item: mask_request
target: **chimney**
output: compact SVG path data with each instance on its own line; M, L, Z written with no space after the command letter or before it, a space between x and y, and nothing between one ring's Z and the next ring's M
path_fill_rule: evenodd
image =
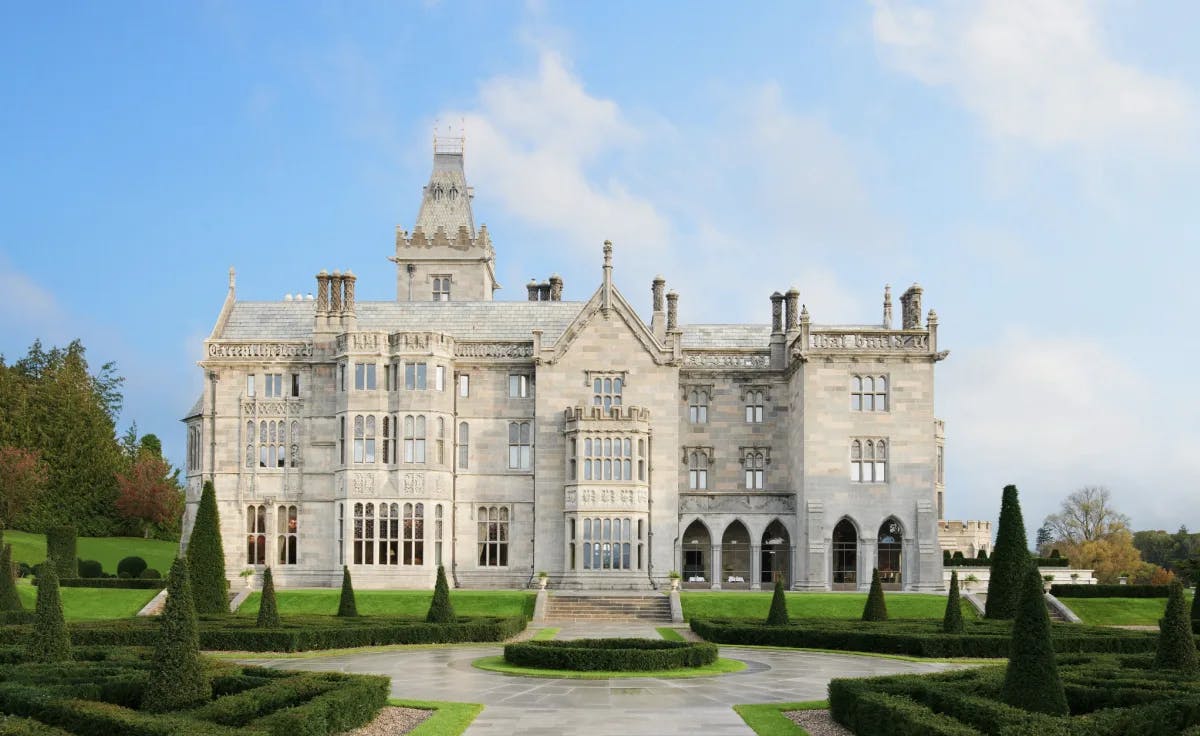
M782 304L785 297L777 291L772 294L770 298L772 305L772 334L781 334L783 331Z
M334 270L330 278L331 295L330 306L330 314L336 316L340 316L343 309L342 303L343 283L343 278L340 270Z
M532 278L527 285L527 289L528 301L538 301L539 288L537 282Z
M539 301L551 301L551 286L549 282L543 282L538 285L539 293Z
M796 287L792 287L785 293L786 318L785 322L786 332L791 333L795 331L798 327L798 320L799 292Z
M666 330L670 332L677 329L677 310L679 295L673 290L666 294L667 304L667 315Z
M563 289L564 284L562 277L557 274L552 274L549 279L550 287L550 300L558 302L562 301Z
M915 283L908 288L900 298L902 309L902 328L906 330L913 329L921 329L921 297L924 289Z
M323 269L316 275L317 285L316 315L320 316L327 316L329 309L329 287L330 277L327 271Z
M660 342L665 342L666 336L665 322L666 318L664 299L665 286L666 282L663 276L658 275L653 279L651 288L652 296L652 308L651 331Z
M345 314L352 316L355 314L355 294L356 276L348 269L343 276L344 291L343 302L343 309Z

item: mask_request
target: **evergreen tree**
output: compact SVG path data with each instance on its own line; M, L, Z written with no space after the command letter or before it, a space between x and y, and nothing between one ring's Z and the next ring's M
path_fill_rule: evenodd
M996 541L991 558L991 569L985 606L985 617L991 619L1012 619L1016 615L1021 595L1024 574L1031 563L1023 520L1016 486L1010 485L1004 488Z
M1200 670L1194 638L1189 620L1185 596L1181 582L1171 582L1168 600L1164 617L1159 620L1160 633L1154 666L1158 669L1171 669L1193 674Z
M439 565L434 593L426 618L426 622L433 623L454 623L457 619L449 595L449 589L443 566Z
M789 620L783 580L778 578L775 583L773 596L766 624L770 626L783 626L789 624Z
M873 568L870 590L862 615L862 621L886 621L888 617L884 596L880 580L878 568Z
M943 552L943 566L951 566L952 558L950 550L944 549Z
M1193 596L1191 606L1191 618L1193 633L1199 635L1200 635L1200 603L1197 603L1195 594L1200 593L1200 586L1197 586L1193 591Z
M256 624L257 628L278 628L281 624L279 617L271 568L267 567L263 574L263 584L260 599L260 605Z
M28 657L35 662L47 663L67 661L71 660L70 639L65 623L55 562L52 558L47 558L41 569L41 573L38 578L36 607L33 631L28 650Z
M977 560L984 561L988 561L989 559L986 549L982 548L977 552Z
M343 566L343 578L337 616L346 617L358 617L355 595L352 585L350 572L347 566Z
M48 529L46 535L47 558L54 558L57 574L60 579L78 577L77 536L75 527L71 525L59 525Z
M228 587L225 572L225 560L220 532L220 525L214 487L211 480L204 483L196 518L188 544L186 553L188 565L194 576L194 595L196 611L201 614L220 614L229 612Z
M1027 562L1021 580L1016 618L1013 625L1009 660L1000 699L1009 705L1029 711L1058 715L1067 715L1069 710L1058 670L1052 643L1050 625L1039 572L1031 562Z
M943 632L950 634L962 634L964 626L961 608L957 571L952 571L949 593L943 621Z
M197 614L194 603L187 559L180 556L173 563L169 577L166 603L161 617L159 634L153 657L149 682L143 694L142 708L155 713L194 707L212 699L212 686L200 658Z
M11 544L2 543L2 536L0 536L0 585L0 611L24 611L23 605L16 587L12 558Z

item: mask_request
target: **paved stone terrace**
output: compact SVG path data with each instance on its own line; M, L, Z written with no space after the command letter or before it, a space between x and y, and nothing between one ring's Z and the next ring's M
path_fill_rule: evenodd
M721 647L722 656L747 662L748 668L741 673L690 679L633 678L614 680L577 680L515 677L476 669L471 664L474 659L501 654L501 647L492 645L351 654L290 660L263 660L255 663L273 667L387 675L392 678L392 696L411 699L480 702L487 707L465 733L469 736L642 736L741 736L753 734L730 706L741 703L785 702L824 699L828 682L834 678L942 671L955 666L941 663L922 663L863 656ZM611 636L658 637L650 624L565 624L556 638Z

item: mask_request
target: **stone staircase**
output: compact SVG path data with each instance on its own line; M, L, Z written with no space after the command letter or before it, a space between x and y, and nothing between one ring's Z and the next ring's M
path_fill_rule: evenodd
M665 595L626 595L580 594L553 592L547 597L546 622L612 622L616 621L650 623L655 622L669 624L671 620L670 600Z

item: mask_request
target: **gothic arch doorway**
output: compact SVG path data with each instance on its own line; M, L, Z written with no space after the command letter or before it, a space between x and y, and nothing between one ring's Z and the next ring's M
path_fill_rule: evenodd
M727 526L722 537L721 550L721 561L722 565L721 582L724 587L735 588L749 588L751 577L751 557L750 536L747 529L743 523L735 520Z
M903 535L902 528L898 521L893 518L889 518L881 525L878 538L877 567L879 571L881 585L884 589L893 590L899 590L902 586L902 551Z
M760 549L761 563L760 583L764 586L773 586L776 580L782 580L785 587L790 587L791 581L791 553L790 536L782 523L776 519L768 525L762 536Z
M834 528L832 538L832 590L856 590L858 586L858 535L857 530L853 523L848 519L843 518Z
M710 586L713 579L712 570L712 542L709 530L700 520L695 520L685 530L682 540L682 575L684 587L706 588Z

